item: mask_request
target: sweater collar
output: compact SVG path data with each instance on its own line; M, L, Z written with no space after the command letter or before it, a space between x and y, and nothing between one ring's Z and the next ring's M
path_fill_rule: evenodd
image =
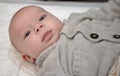
M48 56L51 52L52 50L56 48L56 45L55 47L56 43L55 43L49 47L42 52L37 58L35 62L39 67L41 67L43 63Z

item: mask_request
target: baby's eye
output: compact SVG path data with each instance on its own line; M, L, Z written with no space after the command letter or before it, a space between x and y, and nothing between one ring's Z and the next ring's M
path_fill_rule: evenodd
M42 15L39 19L39 21L41 21L45 19L46 15Z
M26 32L24 38L24 39L30 35L30 30Z

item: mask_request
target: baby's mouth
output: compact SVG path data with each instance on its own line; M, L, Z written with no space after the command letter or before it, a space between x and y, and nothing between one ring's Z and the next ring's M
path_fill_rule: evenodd
M53 34L52 30L48 30L50 31L45 32L43 36L42 41L47 42L51 40L53 36Z

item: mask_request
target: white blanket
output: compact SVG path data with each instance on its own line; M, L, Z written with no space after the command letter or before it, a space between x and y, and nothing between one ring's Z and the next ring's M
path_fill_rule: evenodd
M13 15L16 11L24 6L29 5L33 5L40 6L44 8L49 11L55 15L61 19L59 20L62 20L68 17L71 12L84 12L90 8L96 8L100 6L100 4L97 5L97 3L90 3L92 4L86 3L77 3L77 7L74 2L73 5L69 5L71 4L72 4L72 3L65 5L65 3L63 7L63 3L65 2L61 3L57 2L57 4L53 2L47 3L41 2L37 3L39 2L27 2L23 3L17 2L0 2L0 76L35 76L37 69L38 68L34 65L26 62L21 59L21 55L15 51L15 49L11 46L9 38L8 29L10 20Z

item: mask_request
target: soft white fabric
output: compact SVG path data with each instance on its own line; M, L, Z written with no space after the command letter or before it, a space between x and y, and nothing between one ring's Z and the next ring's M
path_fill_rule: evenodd
M44 8L52 13L58 17L62 20L65 18L67 18L71 12L84 12L88 9L92 7L87 7L87 5L89 5L85 3L84 6L86 6L86 7L68 6L64 6L61 4L62 5L57 5L53 3L54 5L41 4L37 3L38 4L34 3L8 3L0 2L0 76L35 76L35 74L37 70L36 66L35 66L32 64L30 64L26 62L21 59L21 55L18 54L20 53L17 53L15 49L11 46L8 33L8 30L10 19L17 10L27 5L35 5L40 6ZM98 7L97 5L95 8ZM94 6L94 3L93 4Z

